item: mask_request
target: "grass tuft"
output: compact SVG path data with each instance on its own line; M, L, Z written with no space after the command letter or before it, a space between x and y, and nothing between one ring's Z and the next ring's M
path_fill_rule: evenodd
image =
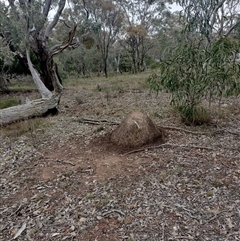
M11 98L7 99L5 99L0 101L0 109L2 109L14 106L19 105L19 100Z
M200 106L196 106L192 107L188 106L180 106L177 108L181 115L182 121L187 125L199 125L208 124L211 122L211 118L209 112L204 108Z

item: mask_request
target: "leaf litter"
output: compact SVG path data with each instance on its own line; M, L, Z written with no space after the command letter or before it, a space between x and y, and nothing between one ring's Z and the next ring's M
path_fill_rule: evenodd
M4 135L4 128L1 129L0 166L0 188L1 192L0 205L0 240L88 240L109 241L126 240L130 241L191 240L239 240L240 234L240 144L239 136L240 113L227 113L229 119L218 119L218 128L213 125L194 128L181 125L178 116L169 110L166 94L162 93L162 99L149 95L147 91L137 93L128 91L105 98L102 93L96 93L80 105L73 98L73 92L78 90L67 89L64 94L59 115L45 118L46 125L28 133L13 137ZM121 150L109 144L106 137L126 115L137 107L148 113L156 122L163 126L178 127L166 129L168 135L166 144L153 149L151 145L138 150ZM159 118L153 114L161 108L164 118ZM232 105L239 104L239 99L231 99ZM95 124L85 122L81 120L90 120ZM216 132L219 128L226 131ZM86 91L85 96L91 95ZM108 120L103 122L94 120ZM102 127L97 127L96 122Z

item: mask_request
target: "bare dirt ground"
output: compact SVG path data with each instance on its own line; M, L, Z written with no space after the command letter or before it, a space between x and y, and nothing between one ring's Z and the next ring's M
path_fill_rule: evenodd
M169 95L165 93L152 94L134 79L131 85L122 84L116 88L105 81L99 85L79 86L66 88L60 104L60 113L56 116L27 120L0 128L0 148L0 240L26 240L43 241L48 240L121 241L200 240L240 240L240 103L238 98L226 99L221 105L221 114L217 109L212 112L213 119L211 124L197 127L185 126L181 123L179 116L169 107ZM136 149L122 149L111 144L108 137L111 132L124 117L133 110L145 111L158 125L166 127L167 136L164 143L155 143ZM85 119L92 120L87 124Z

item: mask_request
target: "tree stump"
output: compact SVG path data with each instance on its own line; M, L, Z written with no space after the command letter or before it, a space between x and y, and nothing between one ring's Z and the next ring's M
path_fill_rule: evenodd
M135 111L131 113L130 113L115 130L111 133L110 140L113 144L124 147L132 148L133 147L139 147L153 142L159 140L159 139L163 141L164 135L164 130L156 125L146 114L139 111Z

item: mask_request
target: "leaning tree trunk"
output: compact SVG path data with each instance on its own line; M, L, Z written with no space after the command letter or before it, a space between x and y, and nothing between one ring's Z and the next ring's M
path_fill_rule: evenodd
M40 99L29 101L28 103L17 106L15 106L0 110L0 124L5 124L24 119L34 117L41 116L51 110L57 107L61 97L63 90L63 88L59 81L56 71L56 69L51 58L49 59L48 64L49 71L52 76L53 83L54 87L54 91L53 93L48 90L42 82L37 71L33 67L29 57L29 53L27 53L28 62L31 73L34 81L37 86L42 98Z
M40 72L41 79L45 86L51 91L55 90L54 89L52 81L53 83L53 81L46 68L47 63L47 59L44 58L44 56L40 56L39 63L40 61L40 68L41 74Z
M37 100L29 101L28 103L0 110L0 125L9 123L31 117L42 116L50 110L54 109L58 106L63 90L56 67L53 60L54 55L59 53L68 47L71 43L75 34L76 30L76 25L69 34L68 38L65 42L60 45L55 46L48 52L46 64L46 70L49 76L52 81L54 91L52 92L45 86L40 77L40 75L33 65L30 58L30 48L28 44L26 53L28 65L34 82L38 89L40 93L42 98Z

